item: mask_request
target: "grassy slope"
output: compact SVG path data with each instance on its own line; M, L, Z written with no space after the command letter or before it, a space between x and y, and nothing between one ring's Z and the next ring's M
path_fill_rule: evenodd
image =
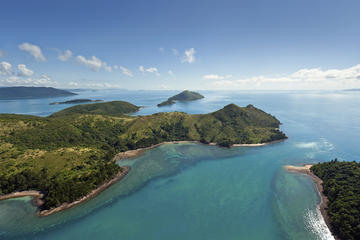
M336 235L340 237L340 239L360 239L360 163L354 162L339 162L335 160L333 161L314 165L311 169L311 171L323 180L323 185L324 193L328 198L329 201L328 206L328 212L332 228Z
M277 129L280 123L277 119L251 106L241 108L235 105L229 105L218 111L210 114L192 115L178 112L168 113L159 113L147 116L130 117L122 114L137 107L131 104L122 102L111 102L71 107L46 118L32 116L4 114L0 115L0 128L4 131L0 131L0 195L20 190L37 189L45 193L45 209L57 206L64 202L71 202L86 194L100 184L112 178L121 169L116 164L109 160L118 152L145 147L165 141L186 140L198 140L204 142L215 142L226 147L233 143L253 143L266 142L278 139L282 139L286 136ZM106 113L101 115L94 113Z

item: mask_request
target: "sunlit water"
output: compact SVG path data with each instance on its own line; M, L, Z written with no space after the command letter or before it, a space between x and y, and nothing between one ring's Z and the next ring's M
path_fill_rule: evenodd
M360 95L355 93L331 92L204 92L205 99L189 103L178 103L169 107L159 108L155 105L175 93L171 91L91 91L79 92L80 96L63 98L34 100L0 101L0 112L30 114L46 116L69 105L48 105L48 103L76 98L87 98L109 100L125 100L144 107L137 115L148 114L160 111L182 111L190 113L207 113L218 109L231 102L244 106L252 104L274 115L283 123L282 130L290 137L285 142L257 148L236 147L229 149L190 143L164 145L146 152L138 158L118 163L132 166L132 169L126 177L95 198L79 206L45 218L36 218L36 210L30 203L31 198L12 199L0 202L0 239L122 239L126 240L153 239L297 239L333 239L317 207L320 200L313 182L306 175L284 172L283 165L290 164L314 163L331 160L336 157L341 160L360 161L360 151L358 144L360 125Z

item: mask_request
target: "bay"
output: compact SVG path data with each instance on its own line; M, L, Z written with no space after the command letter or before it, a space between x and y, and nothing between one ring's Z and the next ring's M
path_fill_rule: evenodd
M281 129L290 137L287 141L262 147L236 147L228 149L191 143L177 144L167 144L151 150L135 159L118 163L132 165L132 169L126 177L95 198L75 208L44 218L37 218L35 209L30 203L30 198L13 199L0 202L0 239L170 239L332 239L316 206L320 200L313 182L307 176L286 172L282 167L287 164L296 165L329 161L336 157L341 160L351 161L360 159L360 151L358 144L360 125L360 95L356 93L336 91L331 92L277 91L200 91L206 98L193 102L179 103L159 109L156 104L175 94L177 91L158 91L90 90L78 92L79 96L59 98L0 101L0 112L47 116L70 105L48 105L52 102L81 98L102 99L107 101L116 100L124 100L143 107L136 115L144 115L162 111L181 111L189 113L206 113L214 111L230 103L234 103L240 106L251 104L277 117L282 123Z

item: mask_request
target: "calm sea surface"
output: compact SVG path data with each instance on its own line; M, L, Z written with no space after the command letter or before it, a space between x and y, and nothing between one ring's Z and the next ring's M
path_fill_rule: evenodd
M44 218L36 218L36 210L30 203L31 197L0 201L0 239L115 239L132 240L187 239L206 240L217 239L221 240L236 239L333 239L316 207L320 200L313 182L307 176L285 172L283 166L287 164L317 163L330 160L336 157L341 160L352 161L360 161L360 93L342 92L213 92L203 91L204 99L189 103L178 103L170 107L157 108L156 104L175 94L175 91L137 91L103 90L99 91L80 91L79 96L62 98L23 100L0 101L0 112L46 116L70 105L49 105L50 102L82 98L110 100L124 100L144 107L135 115L144 115L162 111L181 111L189 113L206 113L214 111L230 103L234 103L243 106L252 104L274 115L283 123L282 129L290 138L282 143L257 148L237 147L229 149L190 143L182 144L164 145L148 151L143 155L133 160L127 160L118 164L132 165L132 169L126 177L95 198L75 208Z

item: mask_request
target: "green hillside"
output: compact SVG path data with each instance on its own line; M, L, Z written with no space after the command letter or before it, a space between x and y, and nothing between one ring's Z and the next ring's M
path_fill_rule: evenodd
M351 240L360 239L360 163L354 162L338 162L336 159L330 162L320 163L311 167L311 171L316 175L323 180L323 185L324 193L327 197L329 201L328 204L328 212L333 232L341 239L347 239Z
M229 146L234 143L258 143L287 138L278 128L280 122L274 117L250 105L244 108L231 104L214 113L191 115L179 112L165 113L159 113L147 116L130 117L123 114L139 108L129 103L119 101L114 102L80 105L66 109L49 117L41 117L7 114L0 114L0 179L0 195L22 190L35 189L44 193L45 204L41 208L46 209L58 206L65 202L71 202L83 196L121 171L120 167L111 161L116 153L148 146L166 141L195 140L207 143L212 142L224 146Z
M132 113L138 111L140 107L134 105L130 103L122 101L115 101L111 102L99 103L90 104L86 104L78 105L64 109L51 115L52 117L69 116L67 115L78 114L86 114L105 115L120 116L124 114L127 114Z
M157 105L159 107L168 105L172 105L173 104L177 101L192 101L204 98L205 97L200 94L199 93L186 90L182 92L169 98L165 101Z

